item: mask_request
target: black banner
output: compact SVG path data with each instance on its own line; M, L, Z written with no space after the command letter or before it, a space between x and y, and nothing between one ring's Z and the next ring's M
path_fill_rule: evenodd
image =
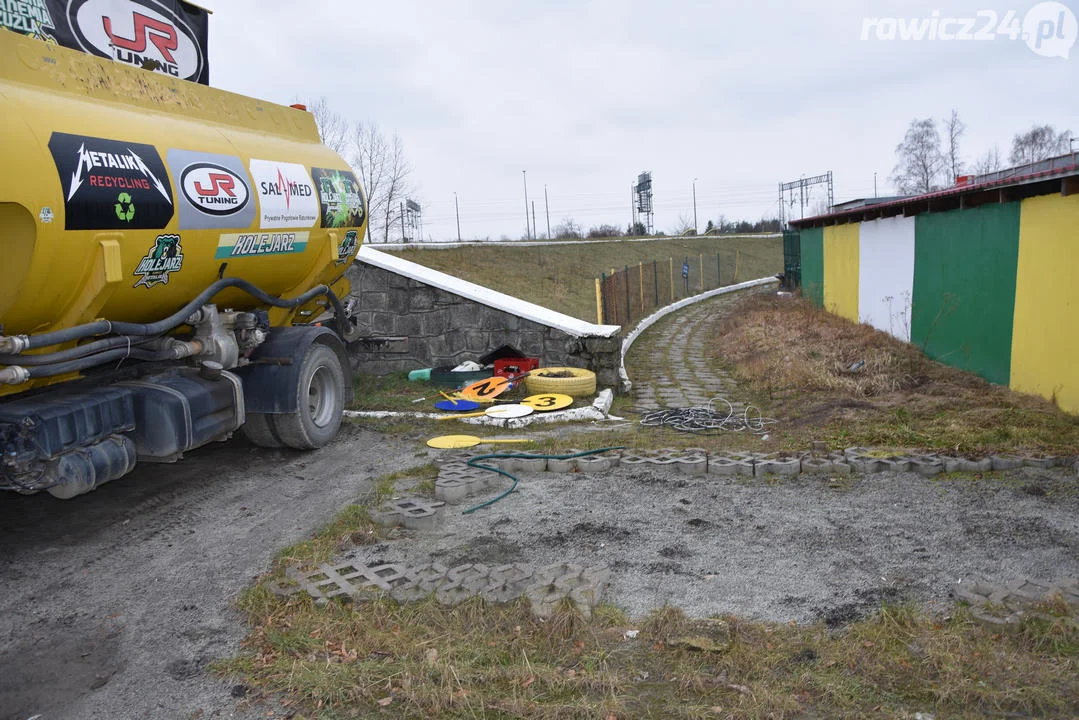
M205 84L209 83L207 40L208 12L180 0L0 0L0 26L16 32L130 65Z
M69 230L124 229L163 229L173 217L174 209L171 183L161 158L153 146L92 137L53 132L49 145L63 189L65 208L65 228Z

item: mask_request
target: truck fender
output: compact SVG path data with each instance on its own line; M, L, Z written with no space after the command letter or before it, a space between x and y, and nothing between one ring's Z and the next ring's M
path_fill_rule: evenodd
M246 411L250 413L277 414L294 413L297 409L296 394L292 389L296 386L302 362L309 348L317 343L330 347L337 355L346 378L346 400L351 397L351 370L345 347L338 335L329 328L320 326L271 327L269 338L251 354L251 364L232 370L242 380Z

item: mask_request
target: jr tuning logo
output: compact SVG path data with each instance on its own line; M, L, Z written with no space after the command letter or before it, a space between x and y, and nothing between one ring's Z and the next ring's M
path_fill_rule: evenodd
M260 202L261 226L265 228L311 228L319 221L319 204L311 177L305 167L300 164L251 159L250 170Z
M202 71L203 52L198 43L196 34L164 4L153 0L71 0L68 11L75 38L84 51L131 65L149 68L179 78L196 80Z
M187 167L181 175L181 189L186 200L203 212L218 216L234 215L244 209L249 199L249 191L245 181L227 168L211 163L197 163Z
M1079 34L1079 22L1071 9L1060 2L1051 1L1037 3L1028 9L1021 19L1015 10L1008 10L1002 16L993 10L981 10L968 17L956 17L942 16L940 11L933 11L929 17L900 18L896 17L863 17L861 32L861 40L902 41L931 41L980 42L996 40L1023 41L1031 51L1041 56L1068 59Z

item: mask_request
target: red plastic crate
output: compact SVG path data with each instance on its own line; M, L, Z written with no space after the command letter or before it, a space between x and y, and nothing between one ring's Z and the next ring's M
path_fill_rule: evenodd
M502 358L494 361L494 374L508 379L513 380L526 373L539 368L540 364L538 358L517 357L519 358Z

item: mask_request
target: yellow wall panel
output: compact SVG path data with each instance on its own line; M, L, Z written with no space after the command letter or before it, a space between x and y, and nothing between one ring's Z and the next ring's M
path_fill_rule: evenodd
M859 223L825 227L823 241L824 275L824 306L828 311L855 322L859 322Z
M1079 196L1048 195L1022 200L1020 220L1020 235L1011 362L1011 388L1048 397L1055 396L1060 407L1071 413L1079 413Z

